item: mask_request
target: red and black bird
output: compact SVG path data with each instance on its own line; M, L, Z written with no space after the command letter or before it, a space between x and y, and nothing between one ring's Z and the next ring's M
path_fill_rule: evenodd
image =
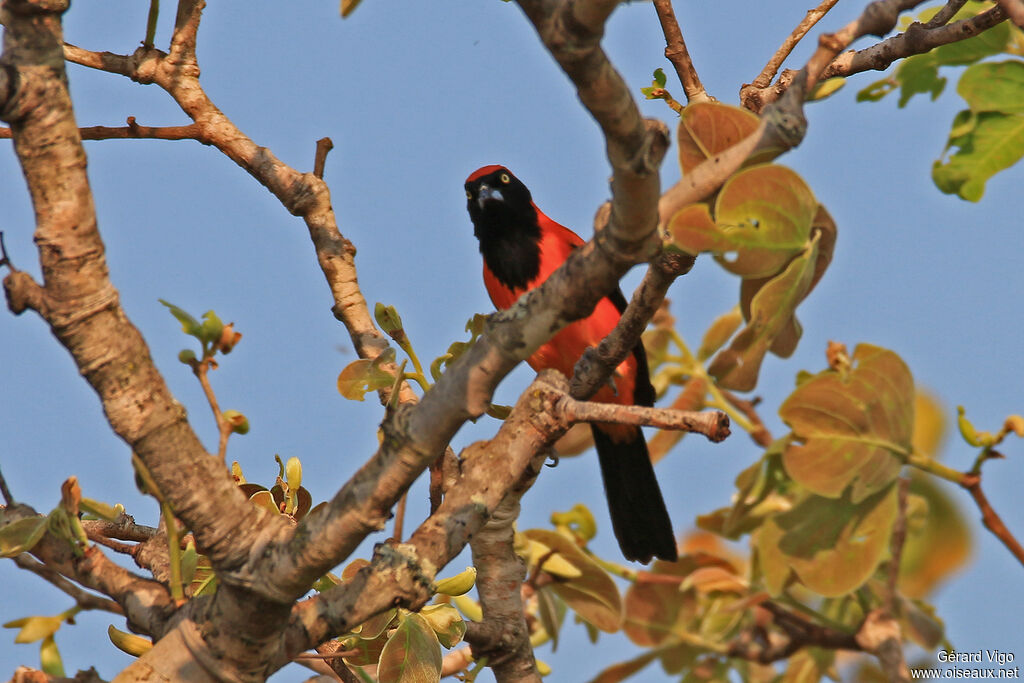
M572 250L585 243L578 235L549 218L533 202L529 189L504 166L492 165L480 168L468 177L465 184L468 209L483 258L483 279L490 298L498 309L508 309L523 293L540 285L566 260ZM653 557L676 561L677 549L671 523L652 466L643 434L639 427L594 422L592 429L614 532L625 558L646 563ZM588 347L596 346L616 326L627 303L619 288L601 300L588 317L569 324L538 349L527 361L537 371L551 367L571 378L575 364ZM655 398L643 345L639 342L631 354L619 365L613 378L615 384L603 387L592 397L598 402L651 406Z

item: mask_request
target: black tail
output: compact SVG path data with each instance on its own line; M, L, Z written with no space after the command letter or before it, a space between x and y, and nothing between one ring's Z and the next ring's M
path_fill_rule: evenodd
M647 563L655 556L661 559L673 561L678 559L676 544L671 522L660 491L642 432L639 428L635 428L635 438L627 441L615 441L595 423L592 428L614 532L625 559Z

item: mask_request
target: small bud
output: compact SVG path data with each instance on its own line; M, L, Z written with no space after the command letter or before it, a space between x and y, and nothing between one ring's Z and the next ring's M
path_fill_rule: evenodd
M195 362L197 358L196 354L193 350L189 349L184 349L179 352L178 356L178 360L182 363L187 365L191 365Z
M232 432L243 435L249 432L250 426L246 417L238 411L234 410L228 410L223 413L224 418L231 426Z
M443 579L436 583L436 592L446 595L452 596L456 596L465 594L474 586L477 573L477 570L473 567L467 567L464 571L454 576Z
M285 469L287 483L290 491L294 493L301 487L302 477L302 465L298 458L293 456L288 459Z
M217 350L224 354L229 354L239 342L243 335L233 329L233 322L224 327L219 339L216 344Z

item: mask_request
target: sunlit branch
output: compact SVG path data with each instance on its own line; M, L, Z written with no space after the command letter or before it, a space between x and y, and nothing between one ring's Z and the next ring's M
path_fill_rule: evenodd
M706 91L699 77L686 45L672 6L671 0L654 0L654 4L666 41L665 56L671 62L682 85L688 102L708 101L712 99Z

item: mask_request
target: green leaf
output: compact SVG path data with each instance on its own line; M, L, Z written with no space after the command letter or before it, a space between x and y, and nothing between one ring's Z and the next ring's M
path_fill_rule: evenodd
M958 84L957 91L967 102L971 111L976 113L987 112L1018 113L1024 112L1024 62L1017 60L976 64L964 71Z
M198 563L198 554L196 550L194 542L190 540L182 554L180 559L181 569L181 575L183 584L191 584L195 576Z
M694 590L681 591L679 582L645 582L633 583L627 591L624 599L625 617L623 629L628 638L635 644L644 647L656 647L673 643L679 633L688 633L697 615L697 599ZM704 567L729 567L728 563L718 557L705 553L688 553L675 562L656 561L649 570L653 574L683 578Z
M579 576L552 584L551 588L585 621L604 632L615 632L621 627L623 616L622 600L615 582L608 573L589 557L574 543L557 532L543 529L531 529L523 532L523 536L555 550L558 555L580 572Z
M196 319L182 309L162 299L157 300L169 309L171 313L182 325L182 331L188 335L200 338L202 327Z
M814 265L817 260L819 240L816 236L804 253L794 259L784 271L763 285L751 299L749 321L745 328L735 337L729 347L719 352L708 368L708 372L718 380L719 387L740 391L751 391L756 385L760 368L765 355L773 346L777 337L795 323L793 316L796 307L809 291L814 274Z
M755 278L771 277L780 272L792 258L807 246L818 205L806 183L792 170L778 165L761 165L745 169L728 180L716 198L713 222L707 207L699 204L685 207L670 219L668 230L671 237L671 246L691 254L710 251L725 269L742 277Z
M841 89L845 84L845 78L841 77L833 77L820 82L816 85L808 96L808 100L813 101L817 101L825 99Z
M338 389L343 397L353 400L363 401L366 393L391 386L395 380L394 376L381 368L381 364L394 362L396 355L395 350L389 347L372 361L365 359L359 359L351 363L343 369L338 378Z
M65 677L65 672L61 657L56 644L55 640L52 635L44 639L40 648L40 658L42 670L51 676L61 678Z
M199 337L205 344L216 344L220 339L225 325L212 309L203 314L203 323L202 323Z
M138 658L153 648L153 644L149 639L117 629L113 625L109 625L107 631L109 639L117 648L126 653Z
M400 345L405 344L407 338L404 330L402 320L395 307L391 306L387 306L379 302L375 304L374 315L376 321L380 328Z
M442 660L440 645L434 631L423 617L414 613L401 615L398 627L381 652L377 675L379 683L436 683L440 679Z
M64 622L66 617L62 615L54 616L31 616L11 621L3 624L4 628L21 628L15 639L14 643L29 643L51 637L56 633Z
M31 517L15 521L0 528L0 557L12 557L31 550L43 536L47 529L47 517Z
M465 634L466 626L461 614L451 604L438 604L425 607L419 612L433 630L438 640L445 648L450 649L460 642Z
M653 73L654 82L660 87L665 87L667 80L666 76L662 68L657 68Z
M103 502L84 497L79 500L79 508L82 512L107 521L115 521L120 515L124 508L120 505L116 508Z
M836 498L852 483L852 500L855 504L889 485L897 476L904 456L910 453L914 416L914 387L911 373L899 356L889 350L861 343L855 348L852 371L846 373L827 369L800 385L785 401L779 411L780 416L792 429L798 442L791 443L782 455L787 474L817 495Z
M777 549L805 586L826 597L838 597L853 591L867 581L887 554L892 528L898 516L898 494L896 485L891 486L855 504L848 496L838 499L810 495L792 509L767 521L759 534L758 549L761 554L772 553L765 545L775 540ZM771 583L778 588L777 577Z
M955 194L968 201L978 201L983 197L986 181L998 172L1016 164L1024 155L1024 114L1005 114L998 112L982 112L973 119L974 125L965 134L963 124L956 126L957 122L964 120L962 114L958 115L948 145L959 149L945 162L940 159L935 161L932 168L932 178L938 188L944 193Z
M858 91L856 98L856 102L863 102L868 101L875 102L879 101L899 87L895 79L890 76L872 83Z
M709 358L723 346L732 336L744 321L743 315L737 306L726 313L718 317L707 330L704 335L697 353L698 360L703 361Z
M902 61L897 68L894 77L900 85L900 95L898 106L903 109L914 95L921 94L928 94L933 102L943 91L947 82L946 77L940 77L938 71L939 64L933 52L919 55L914 55Z
M538 617L545 631L552 640L552 652L556 651L559 641L559 635L567 610L566 604L551 591L543 587L535 593L537 597Z

